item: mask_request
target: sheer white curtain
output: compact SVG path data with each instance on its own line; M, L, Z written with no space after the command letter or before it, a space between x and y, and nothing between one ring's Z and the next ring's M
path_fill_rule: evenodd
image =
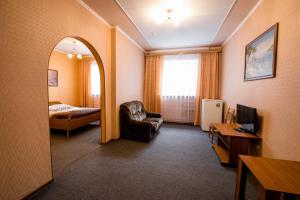
M94 60L94 62L92 62L91 67L90 74L91 72L91 95L96 96L100 96L100 90L101 92L100 85L100 78L99 69L97 64Z
M185 55L176 55L164 56L163 70L162 81L162 115L165 121L172 122L189 123L193 123L194 119L194 115L196 106L196 95L198 75L199 65L199 59L200 59L198 54L187 54Z

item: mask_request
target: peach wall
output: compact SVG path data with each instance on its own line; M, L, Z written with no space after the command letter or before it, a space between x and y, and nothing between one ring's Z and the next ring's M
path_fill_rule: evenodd
M76 58L70 59L68 59L67 55L64 53L53 51L50 58L49 65L49 69L53 69L58 71L58 86L56 87L48 87L49 91L49 101L59 101L63 103L71 105L78 106L80 105L80 85L82 85L80 81L79 72L79 67L77 63L77 59Z
M0 145L0 158L1 162L0 171L0 199L21 199L47 183L52 179L51 166L49 132L47 78L48 61L52 50L61 39L67 36L77 36L83 38L93 45L102 59L105 71L106 91L106 124L107 142L111 137L111 106L110 102L111 92L111 29L100 21L74 0L46 0L42 1L36 0L29 0L25 3L15 0L2 0L0 8L0 44L0 92L1 96L0 107L1 112L0 123L1 136Z
M138 100L142 101L143 95L144 73L144 52L136 46L118 29L113 30L115 42L115 83L115 87L116 91L115 98L116 99L114 109L115 107L115 119L111 120L117 125L113 126L116 128L113 132L112 138L117 139L119 138L119 109L121 104L125 102L134 100ZM114 78L111 79L114 80Z
M261 132L262 138L262 146L261 151L263 156L295 160L300 161L300 150L298 146L300 143L300 70L300 1L296 0L263 0L253 14L233 37L224 45L223 54L223 62L221 92L221 97L226 101L227 105L235 107L237 103L243 104L257 108L259 115L263 116L262 128ZM278 50L277 59L277 67L276 78L244 82L243 80L244 66L245 46L263 32L277 22L279 22Z

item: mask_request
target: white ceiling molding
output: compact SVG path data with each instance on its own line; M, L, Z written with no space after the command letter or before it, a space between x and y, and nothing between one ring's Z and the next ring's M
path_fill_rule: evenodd
M99 20L109 27L110 28L115 28L121 33L131 42L142 51L145 52L144 48L143 48L134 40L126 33L119 27L117 26L112 26L105 20L99 15L91 8L85 3L81 0L77 0L77 2L87 10ZM127 14L117 1L116 1L119 6L120 6L123 11L132 22L133 22L132 20ZM140 30L138 28L138 31L142 34ZM142 36L145 38L143 34ZM133 24L137 27L134 23Z
M85 3L81 0L77 0L78 3L82 6L93 15L99 20L104 23L104 24L110 28L112 27L110 24L99 15L96 13L98 12L96 12Z
M221 46L223 46L235 35L244 24L254 13L255 11L259 6L263 0L259 0L256 4L251 10L248 14L243 20L236 28L228 37L222 44Z
M225 16L222 21L222 22L219 27L213 38L217 38L216 37L221 29L223 25L229 14L233 8L237 0L234 0L231 5L229 10L227 12Z
M68 53L62 50L54 48L53 51L60 52L58 53L68 54Z
M117 30L121 33L133 44L138 48L145 53L145 49L143 48L134 40L127 34L118 26L113 26L112 28L116 29Z
M118 0L115 0L115 1L125 14L130 20L139 32L143 37L145 41L149 44L150 44L149 42L141 30L130 16L123 7Z
M220 52L222 51L222 47L218 46L213 46L215 47L204 47L190 48L186 48L168 49L154 50L148 51L147 50L146 55L164 55L181 54L188 54L204 52Z

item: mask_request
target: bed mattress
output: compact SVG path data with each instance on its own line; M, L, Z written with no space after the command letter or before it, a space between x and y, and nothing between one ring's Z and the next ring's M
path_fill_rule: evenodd
M98 108L91 108L77 107L65 104L56 104L54 105L50 105L49 108L49 118L52 119L73 119L82 117L86 116L100 112L100 109Z

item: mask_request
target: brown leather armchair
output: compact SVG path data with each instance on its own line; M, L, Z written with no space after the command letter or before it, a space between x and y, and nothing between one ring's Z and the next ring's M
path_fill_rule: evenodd
M141 101L132 101L124 103L120 106L120 130L121 138L129 139L144 142L149 142L157 134L159 129L163 122L161 114L157 113L146 112L146 111Z

